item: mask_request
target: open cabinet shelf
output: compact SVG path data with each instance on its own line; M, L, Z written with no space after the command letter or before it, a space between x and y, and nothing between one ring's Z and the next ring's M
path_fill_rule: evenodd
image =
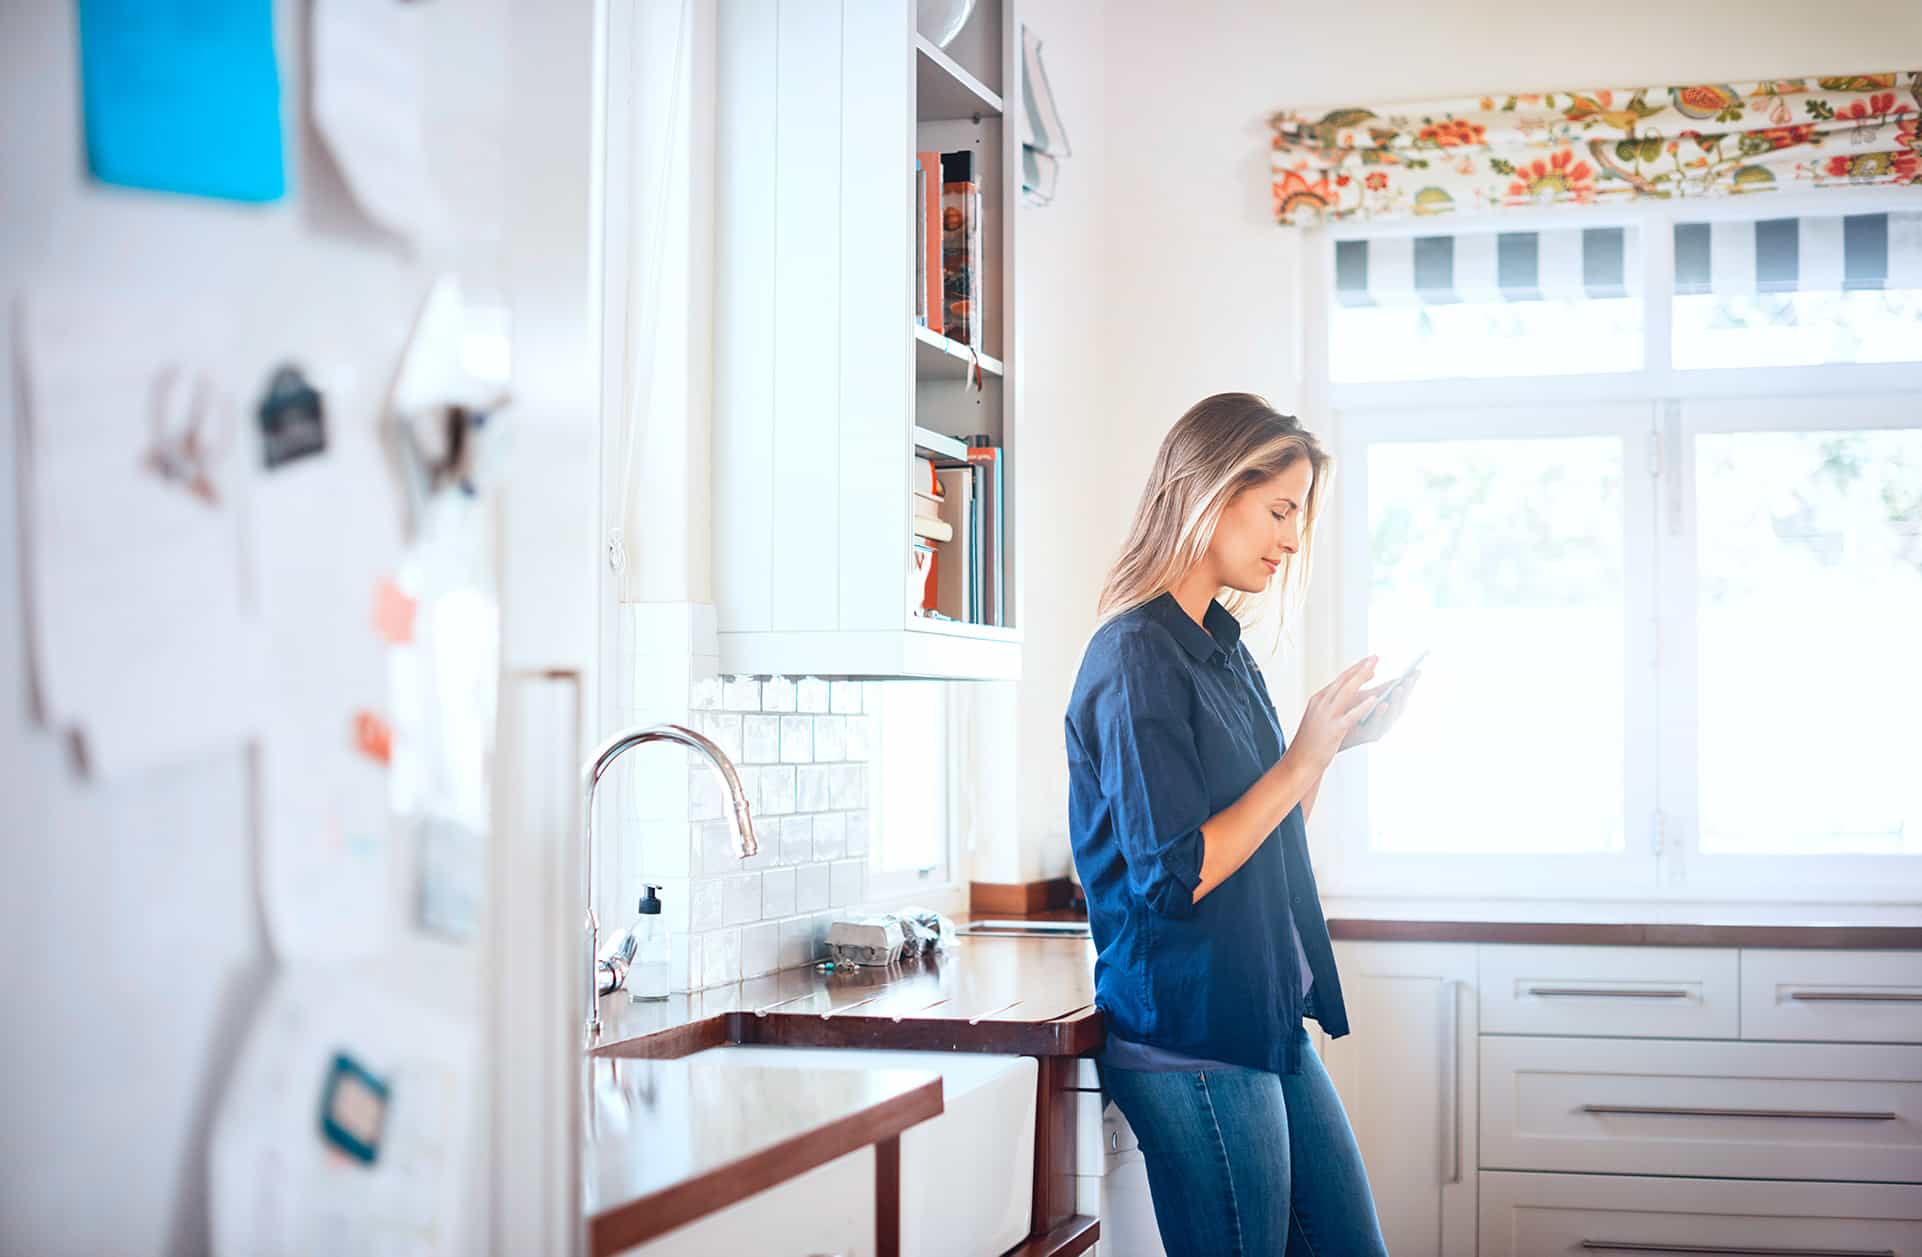
M713 564L722 671L739 674L1007 679L1019 676L1021 649L1018 547L1019 312L1014 239L1018 150L1003 111L1016 71L1014 0L981 0L962 32L942 50L916 32L910 0L831 6L774 6L770 0L722 0L717 22L715 419ZM980 561L984 624L919 615L913 516L920 455L959 463L974 439L999 448L999 558ZM916 154L972 152L972 179L980 188L979 344L971 347L919 324L916 267L926 268L926 210L917 208ZM951 541L934 543L939 563L962 553Z
M944 52L918 33L914 37L916 68L917 116L923 120L971 118L975 115L998 116L1003 113L1002 97L988 88Z
M916 342L916 356L915 367L917 380L965 380L972 365L978 364L982 375L998 377L1005 375L1005 367L1001 360L989 355L972 352L967 345L949 339L923 326L914 325L913 332Z

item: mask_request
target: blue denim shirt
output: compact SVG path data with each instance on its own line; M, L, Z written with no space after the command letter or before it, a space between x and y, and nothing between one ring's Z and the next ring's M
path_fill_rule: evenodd
M1296 807L1238 870L1197 904L1193 898L1203 858L1202 823L1235 802L1282 755L1285 745L1271 699L1230 612L1211 602L1202 627L1189 618L1169 593L1104 623L1087 646L1066 716L1071 839L1096 947L1096 1000L1113 1035L1170 1051L1289 1075L1299 1070L1297 1029L1305 1012L1335 1038L1348 1033L1344 1002L1307 852L1302 812ZM1297 931L1313 983L1305 1002L1293 934Z

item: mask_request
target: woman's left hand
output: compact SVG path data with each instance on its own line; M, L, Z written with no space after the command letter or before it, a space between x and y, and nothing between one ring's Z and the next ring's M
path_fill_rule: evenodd
M1343 751L1378 741L1398 722L1412 696L1421 674L1417 671L1403 679L1397 690L1375 708L1349 732L1339 749ZM1391 682L1361 691L1358 697L1368 697L1379 694L1395 683Z

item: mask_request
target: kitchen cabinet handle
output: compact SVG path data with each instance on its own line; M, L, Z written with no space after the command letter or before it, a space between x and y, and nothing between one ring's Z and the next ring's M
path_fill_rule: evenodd
M1443 1120L1440 1124L1446 1142L1443 1150L1444 1184L1455 1184L1461 1182L1461 1118L1459 1102L1458 1006L1454 979L1442 978L1439 982L1439 996L1442 1014L1442 1062L1440 1070Z
M1628 997L1649 998L1687 998L1689 991L1674 989L1634 988L1580 988L1558 987L1529 987L1525 993L1538 996L1596 997L1624 998Z
M1788 997L1793 1000L1803 1001L1885 1003L1922 1002L1922 992L1902 992L1868 993L1813 991L1793 991Z
M1625 1106L1589 1104L1581 1106L1580 1111L1592 1113L1719 1117L1742 1117L1887 1121L1898 1120L1894 1112L1742 1109L1651 1106Z
M1580 1244L1581 1249L1605 1251L1712 1255L1716 1257L1898 1257L1893 1249L1875 1250L1761 1246L1733 1246L1680 1243L1671 1244L1583 1239Z

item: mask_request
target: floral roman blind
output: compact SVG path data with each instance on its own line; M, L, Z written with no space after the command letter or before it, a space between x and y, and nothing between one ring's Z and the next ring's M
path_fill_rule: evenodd
M1791 186L1907 185L1922 188L1922 70L1876 74L1724 84L1495 96L1409 105L1342 108L1317 116L1285 111L1272 116L1271 164L1274 214L1285 225L1532 207L1750 193Z

